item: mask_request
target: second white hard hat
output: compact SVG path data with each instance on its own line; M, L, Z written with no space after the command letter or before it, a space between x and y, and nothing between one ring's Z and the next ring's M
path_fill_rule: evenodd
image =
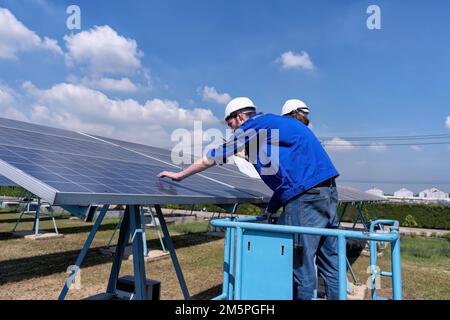
M233 113L242 109L251 108L252 108L256 110L256 106L253 104L252 100L246 97L237 97L239 98L235 98L228 103L225 109L224 121L225 120Z
M310 111L307 105L302 101L298 99L291 99L286 101L282 108L281 115L286 115L296 110L298 110L307 115Z

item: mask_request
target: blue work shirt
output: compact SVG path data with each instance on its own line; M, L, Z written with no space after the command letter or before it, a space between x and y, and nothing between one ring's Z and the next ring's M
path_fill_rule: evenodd
M255 157L250 151L250 161L258 172L263 180L274 192L266 210L273 213L289 200L324 181L339 176L338 172L320 142L310 129L298 120L291 117L269 114L255 113L240 126L225 144L209 151L206 156L218 163L226 162L227 158L235 154L246 146L252 145L255 141L259 141ZM261 155L268 154L270 162ZM277 168L269 174L271 168Z

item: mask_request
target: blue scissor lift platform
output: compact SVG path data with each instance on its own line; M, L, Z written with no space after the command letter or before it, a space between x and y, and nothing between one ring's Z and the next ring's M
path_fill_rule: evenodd
M293 276L292 272L293 254L293 238L292 234L272 233L265 231L253 230L249 230L243 234L242 239L243 246L242 251L242 276L241 299L255 299L259 300L270 299L292 300L292 291Z
M213 299L218 300L291 300L293 296L293 235L298 234L303 234L338 237L339 285L339 299L346 300L348 283L347 277L348 265L346 253L346 245L347 239L353 239L368 240L370 244L371 261L370 272L370 287L373 300L379 300L388 299L377 295L377 285L381 276L392 278L392 300L402 300L402 283L400 255L400 238L398 230L398 221L388 220L378 220L371 222L369 232L363 231L287 226L262 223L265 218L259 217L250 218L216 219L210 222L213 226L225 228L224 261L222 294ZM391 243L391 271L385 272L376 267L376 242L386 242ZM386 233L375 232L375 226L388 226L391 230Z

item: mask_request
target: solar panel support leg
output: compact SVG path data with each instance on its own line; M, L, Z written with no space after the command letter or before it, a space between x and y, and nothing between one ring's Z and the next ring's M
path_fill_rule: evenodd
M180 284L183 295L185 300L189 300L190 296L183 274L177 258L173 244L169 233L167 227L165 220L162 213L160 205L154 205L161 228L163 232L166 243L169 250L174 267Z
M143 252L144 256L147 256L148 252L146 234L146 225L145 227L146 222L145 217L144 208L142 205L140 208L141 219L142 237Z
M344 215L346 211L348 204L349 203L344 203L343 206L342 211L339 218L338 225L340 225L342 221Z
M35 232L35 236L37 236L39 235L39 231L40 213L41 201L39 197L36 209L35 224L35 229L34 227Z
M163 239L160 232L160 226L154 216L152 211L151 207L149 207L149 211L151 216L152 221L156 230L163 252L165 253L167 252L164 244Z
M21 213L12 230L12 232L16 232L15 231L17 227L21 221L23 215L24 215L26 209L26 205L22 210Z
M363 204L361 203L360 202L357 206L358 215L357 216L352 227L354 229L356 226L358 219L361 218L361 221L365 229L368 230L369 228L369 227L363 215L362 210Z
M141 219L141 211L139 206L135 205L129 207L129 211L132 236L133 267L134 268L135 298L137 300L147 300L147 292L145 288L145 276L146 278L145 269L144 257L143 244L143 233Z
M49 206L49 209L53 223L56 235L57 234L59 234L56 223L54 215L54 211L52 206Z
M111 245L111 243L117 231L120 227L124 217L124 212L120 215L119 221L116 225L110 238L106 246L108 249Z
M81 251L76 261L74 266L72 268L71 273L68 278L59 296L58 300L64 300L65 296L66 296L72 282L81 265L94 238L96 233L98 230L108 209L108 205L105 205L99 215L85 242Z
M124 212L123 217L120 228L119 235L118 244L117 242L116 250L107 288L107 293L115 294L117 282L119 274L124 253L126 245L127 245L130 233L130 220L129 207L127 206Z

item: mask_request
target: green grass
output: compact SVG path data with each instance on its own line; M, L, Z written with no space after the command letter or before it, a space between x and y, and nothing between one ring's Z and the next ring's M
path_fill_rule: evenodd
M44 241L26 241L22 239L0 239L0 299L56 299L59 292L67 276L66 268L74 262L93 224L77 220L57 219L58 228L66 235L63 239ZM446 239L401 236L403 291L405 299L450 299L450 242ZM209 298L220 291L223 263L223 240L207 236L205 232L208 224L205 220L188 223L168 226L190 292L196 298ZM82 268L82 289L69 291L68 299L78 299L98 293L105 290L112 263L112 257L101 255L98 249L104 247L112 233L118 219L105 219L92 244ZM161 280L161 299L182 299L181 291L170 259L146 263L147 278ZM352 266L363 284L368 278L369 257L360 256ZM0 232L10 231L18 214L1 214L0 219ZM379 267L386 272L390 269L389 249L378 260ZM159 242L154 231L147 232L148 248L159 249ZM133 274L133 266L131 261L123 260L121 274ZM32 226L32 218L28 215L25 222L19 225L19 230L30 230ZM52 230L51 220L45 219L40 223L43 230ZM390 288L389 279L384 278L382 282L383 288Z
M411 261L426 263L444 265L448 266L450 269L450 241L446 239L416 237L402 236L401 241L401 254L402 258Z
M208 228L208 223L204 221L195 221L197 222L192 222L188 223L171 225L168 228L173 231L178 233L185 234L189 234L207 232Z

